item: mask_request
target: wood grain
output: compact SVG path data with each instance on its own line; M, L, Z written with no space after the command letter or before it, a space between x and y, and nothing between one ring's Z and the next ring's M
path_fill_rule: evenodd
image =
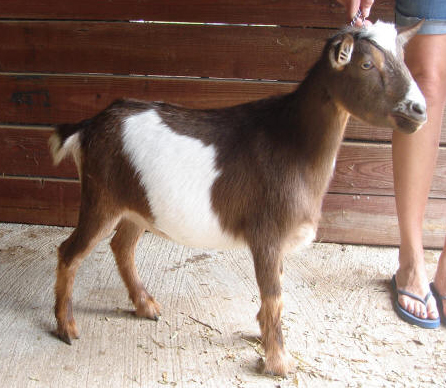
M1 157L0 170L0 174L8 176L52 177L56 177L76 179L78 175L74 162L69 158L61 162L58 166L54 166L49 152L48 141L49 137L53 130L52 128L44 127L16 127L0 126L0 153Z
M183 78L120 76L58 75L30 74L0 74L0 122L5 123L38 124L54 124L66 122L76 122L96 114L118 98L132 98L156 101L163 101L182 105L192 108L214 108L233 105L273 95L292 91L296 87L296 83L232 80L218 80Z
M91 73L157 75L256 79L289 80L302 80L306 72L317 59L327 37L333 34L334 30L318 29L209 25L196 25L129 23L36 21L0 21L0 65L3 72Z
M0 178L0 220L3 222L10 222L57 225L62 226L72 226L76 224L77 220L80 201L80 183L77 181L60 181L39 179L11 178Z
M329 241L352 244L395 245L399 245L399 234L398 221L395 208L394 197L388 196L372 196L341 194L328 194L325 198L323 208L323 214L317 236L318 241ZM423 242L425 247L442 248L446 232L446 201L442 199L428 199L423 227Z
M2 0L1 14L2 18L17 19L96 20L137 20L191 22L225 23L240 24L263 24L316 27L338 27L346 22L345 9L336 0L312 1L280 0L273 1L239 0L196 0L185 2L181 0L165 0L161 2L152 0L109 0L105 7L103 1L90 1L86 0L70 1L51 0L45 1L13 0ZM373 9L372 20L378 19L382 20L393 21L394 0L376 1Z
M369 195L394 195L392 160L392 150L390 144L377 144L350 142L344 142L340 150L337 160L335 173L329 191L336 193L344 193ZM440 147L438 159L431 188L430 196L433 198L446 198L446 148Z

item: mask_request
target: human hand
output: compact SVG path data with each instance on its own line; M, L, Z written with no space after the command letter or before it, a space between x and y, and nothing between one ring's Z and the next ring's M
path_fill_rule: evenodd
M352 20L360 9L365 19L369 17L370 13L374 0L336 0L346 8L347 17L350 22ZM358 18L355 23L355 26L363 26L362 18ZM368 26L372 24L370 21L366 20L364 22L364 26Z

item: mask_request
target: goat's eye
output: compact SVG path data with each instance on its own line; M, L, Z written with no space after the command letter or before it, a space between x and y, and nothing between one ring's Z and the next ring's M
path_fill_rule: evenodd
M373 65L371 61L367 61L361 64L361 68L364 70L369 70L373 68Z

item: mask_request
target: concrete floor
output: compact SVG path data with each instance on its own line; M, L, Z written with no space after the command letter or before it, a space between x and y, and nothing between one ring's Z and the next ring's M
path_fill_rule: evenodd
M286 258L283 284L284 302L283 326L287 345L297 364L287 379L260 376L256 370L263 351L254 338L259 332L255 317L260 304L251 259L247 251L209 252L186 248L149 234L145 235L138 246L137 261L141 277L149 290L163 306L161 319L157 322L136 318L124 286L119 277L107 240L100 244L81 266L76 279L74 295L74 314L82 336L70 347L51 335L56 325L53 315L56 248L72 231L68 228L0 224L0 379L2 387L254 387L421 387L446 386L446 329L422 330L400 321L392 310L388 284L397 264L397 249L329 244L314 244L309 248ZM434 272L438 252L428 250L426 257L430 274Z

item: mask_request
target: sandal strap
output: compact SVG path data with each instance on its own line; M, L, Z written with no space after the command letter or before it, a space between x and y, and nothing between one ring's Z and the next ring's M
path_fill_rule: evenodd
M409 292L401 289L397 289L397 293L400 294L404 295L419 301L425 305L426 306L427 306L427 302L432 295L432 292L430 291L429 290L424 299L420 297L419 296ZM446 300L446 297L444 297L445 298Z
M435 296L442 300L446 300L446 295L441 295L437 293Z

